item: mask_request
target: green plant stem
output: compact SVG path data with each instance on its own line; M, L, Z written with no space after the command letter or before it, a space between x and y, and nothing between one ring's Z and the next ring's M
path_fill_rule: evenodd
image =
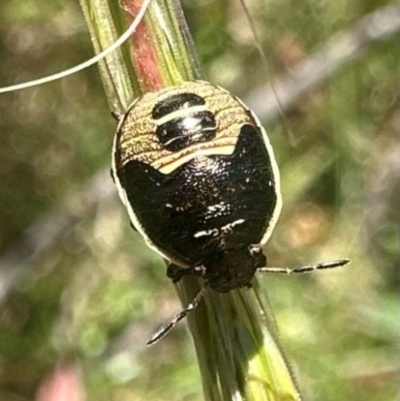
M139 86L133 75L129 73L129 61L123 47L121 47L99 63L100 73L105 91L111 110L119 114L124 113L130 102L134 97L140 95ZM89 30L95 52L99 53L117 40L121 33L121 28L118 23L119 19L112 16L120 14L112 12L113 3L106 0L80 0L81 5Z
M300 396L277 339L277 332L272 312L255 279L252 289L235 290L225 295L208 291L196 311L189 315L188 319L195 346L203 384L205 399L215 401L223 400L278 401L300 400ZM124 111L134 98L148 91L155 91L165 87L200 78L201 76L191 38L178 1L172 0L153 0L143 21L126 46L116 52L100 65L100 71L111 108L118 112ZM123 21L130 23L138 11L141 2L136 0L123 0L120 7L115 6L119 0L80 0L82 5L96 51L98 52L111 44L122 31ZM202 283L192 277L185 277L176 287L183 305L187 305L200 290Z

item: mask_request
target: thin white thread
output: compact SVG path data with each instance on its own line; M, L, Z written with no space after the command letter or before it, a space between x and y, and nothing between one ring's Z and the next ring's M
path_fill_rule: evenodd
M129 27L114 43L94 57L76 66L58 73L45 77L23 83L22 83L0 88L0 94L20 90L44 84L66 77L91 66L97 63L109 55L124 43L134 32L141 21L149 5L152 0L144 0L141 9Z

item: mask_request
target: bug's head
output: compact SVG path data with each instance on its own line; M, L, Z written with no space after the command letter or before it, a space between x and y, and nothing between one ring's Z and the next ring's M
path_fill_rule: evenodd
M215 291L220 292L227 292L233 289L243 287L249 284L258 268L266 266L266 258L260 247L253 246L249 247L236 247L210 255L209 257L205 258L204 263L206 270L205 278L209 287Z

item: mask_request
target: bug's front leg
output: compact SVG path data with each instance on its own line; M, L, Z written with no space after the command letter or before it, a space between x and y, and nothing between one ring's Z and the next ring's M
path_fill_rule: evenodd
M193 274L192 269L190 268L183 268L172 263L167 267L167 276L171 279L173 283L176 283L181 280L182 277Z

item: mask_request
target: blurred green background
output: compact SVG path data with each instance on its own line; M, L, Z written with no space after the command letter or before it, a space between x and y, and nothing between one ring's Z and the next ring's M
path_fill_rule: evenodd
M87 400L202 400L201 384L191 340L185 324L181 324L164 341L149 349L144 344L148 334L181 308L172 285L165 276L164 262L145 246L138 234L130 229L128 217L113 188L108 171L115 122L111 116L96 67L52 84L0 96L0 303L0 401L49 400L39 388L70 362L81 378ZM275 149L282 176L283 213L266 250L270 265L293 266L346 257L353 262L343 269L298 277L258 277L271 299L286 350L306 400L391 401L398 397L399 351L398 255L399 251L398 45L397 34L371 45L353 62L346 65L283 112L283 118L276 118L265 125ZM239 1L185 1L184 7L207 78L246 100L254 91L292 69L322 47L337 33L350 28L363 16L395 1L371 0L334 1L256 0L247 1L269 63L263 64ZM63 70L90 57L94 53L77 0L55 0L51 2L3 0L0 9L0 86L24 81ZM47 251L37 254L29 252L38 237ZM60 236L55 237L52 226L64 226ZM96 174L95 190L85 196Z

